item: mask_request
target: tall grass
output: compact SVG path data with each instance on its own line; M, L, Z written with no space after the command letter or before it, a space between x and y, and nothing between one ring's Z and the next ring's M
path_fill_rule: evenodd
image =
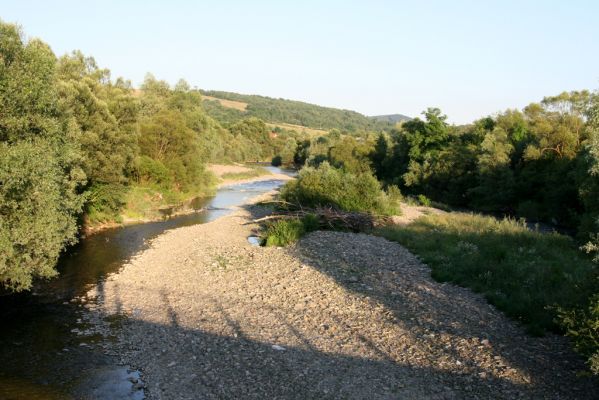
M263 236L263 241L266 246L284 246L295 242L307 233L317 230L319 227L319 222L318 217L312 214L308 214L302 218L286 219L276 221L268 225Z
M453 282L481 293L493 304L508 315L524 324L532 334L541 334L548 330L561 330L556 320L558 307L569 309L586 303L596 287L597 268L578 248L571 238L556 233L545 234L527 229L524 222L510 219L498 220L494 218L478 215L456 213L424 216L408 226L394 226L377 229L376 234L400 243L422 258L432 268L432 275L436 280Z

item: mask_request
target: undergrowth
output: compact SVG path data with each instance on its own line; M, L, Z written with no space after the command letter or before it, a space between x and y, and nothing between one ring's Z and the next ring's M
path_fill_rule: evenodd
M525 222L511 219L498 220L491 217L461 213L423 216L410 225L379 228L375 233L406 246L432 268L432 275L436 280L453 282L483 294L489 301L512 318L522 322L531 334L542 334L547 330L562 331L556 317L559 308L571 309L587 303L596 286L597 267L579 250L571 238L556 233L545 234L527 229Z

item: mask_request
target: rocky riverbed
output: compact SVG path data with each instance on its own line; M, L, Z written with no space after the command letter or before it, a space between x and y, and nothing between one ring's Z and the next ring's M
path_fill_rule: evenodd
M116 335L116 340L106 342L106 352L117 356L121 363L138 369L142 376L138 388L143 388L148 399L276 398L433 399L596 398L598 388L592 380L575 375L585 368L564 338L552 335L535 339L469 290L433 281L428 268L402 246L370 235L333 232L314 232L290 248L266 248L251 246L246 239L257 226L247 223L269 211L258 206L248 206L213 222L171 230L153 240L150 248L137 255L117 274L111 276L90 292L86 317L102 335Z

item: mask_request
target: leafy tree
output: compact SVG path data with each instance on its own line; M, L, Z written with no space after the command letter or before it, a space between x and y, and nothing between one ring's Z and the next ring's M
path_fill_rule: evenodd
M183 113L172 110L164 110L159 112L153 117L141 124L140 131L139 145L142 156L146 156L160 163L170 171L172 181L179 190L186 191L203 184L204 175L203 161L200 156L200 151L195 132L187 127ZM155 163L155 168L160 169L159 164ZM164 177L160 179L161 183L165 181Z
M75 241L77 229L77 215L82 205L82 197L77 194L79 185L85 181L85 175L79 166L81 159L76 139L76 128L69 119L62 115L57 103L55 57L47 45L38 40L25 41L16 26L0 22L0 123L0 282L6 289L18 291L30 288L34 278L47 278L56 275L54 267L57 259L64 246Z
M84 155L84 169L90 183L126 183L128 171L136 154L136 139L135 125L137 108L129 88L111 84L109 70L98 68L93 58L84 56L81 52L74 52L59 59L57 67L59 80L58 85L58 94L61 111L64 115L73 118L79 128L78 140Z

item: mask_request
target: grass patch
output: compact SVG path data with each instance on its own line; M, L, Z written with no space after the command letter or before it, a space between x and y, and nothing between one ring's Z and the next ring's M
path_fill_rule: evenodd
M392 226L376 229L375 234L400 243L422 258L432 268L432 277L439 281L449 281L472 289L484 295L489 302L512 318L522 322L531 334L543 334L546 330L561 331L556 319L558 306L569 309L586 303L595 288L597 272L595 265L579 250L571 238L556 233L544 234L527 229L525 222L508 219L500 220L485 216L460 213L424 216L407 226Z
M224 173L221 177L224 180L241 180L254 178L260 176L271 174L270 171L263 167L256 166L247 167L249 171L237 172Z
M263 237L263 242L265 246L285 246L295 242L301 238L302 236L319 228L319 221L317 216L309 214L302 218L284 219L273 222L267 225Z

